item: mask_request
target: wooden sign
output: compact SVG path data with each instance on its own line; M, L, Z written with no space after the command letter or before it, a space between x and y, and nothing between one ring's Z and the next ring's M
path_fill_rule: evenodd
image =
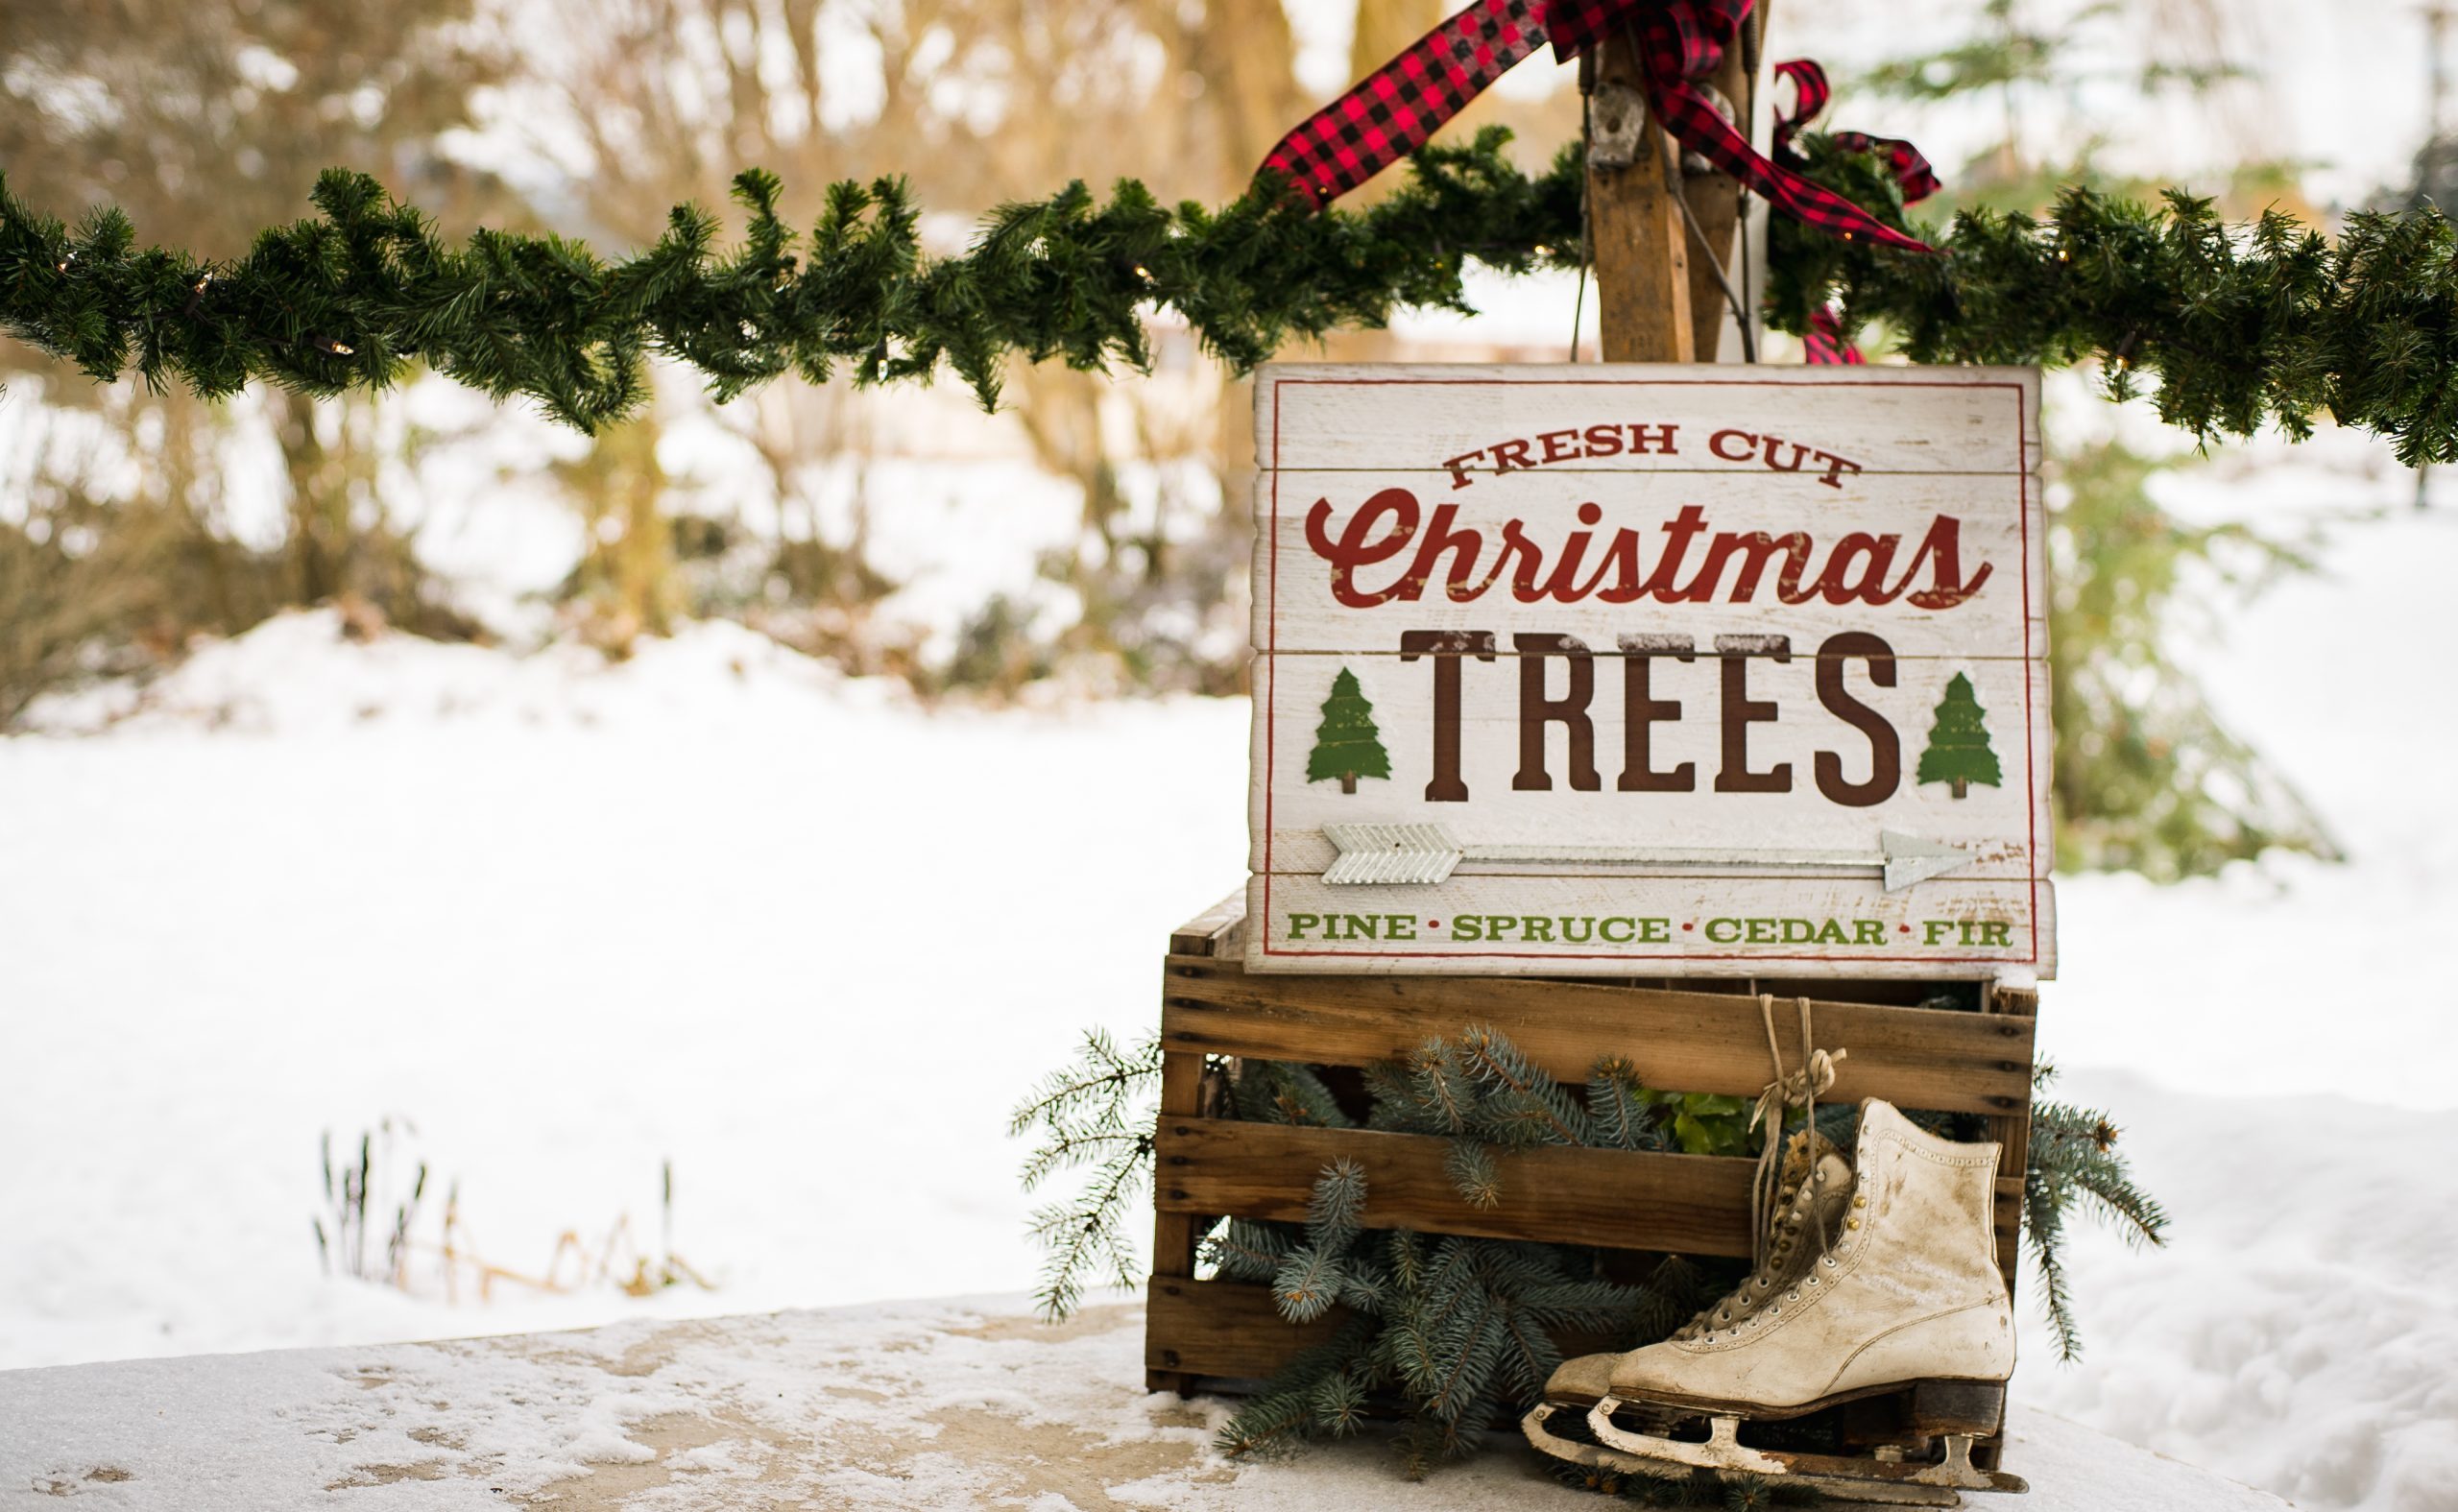
M1272 365L1258 377L1250 970L1639 975L1947 976L2052 975L2049 705L2035 370L1622 366L1461 367Z

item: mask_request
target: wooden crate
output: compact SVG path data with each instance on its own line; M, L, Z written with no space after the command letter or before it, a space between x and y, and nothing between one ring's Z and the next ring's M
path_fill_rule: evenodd
M1173 931L1166 963L1162 1020L1164 1065L1155 1177L1156 1235L1145 1330L1148 1389L1241 1389L1333 1332L1338 1312L1303 1327L1283 1321L1264 1285L1194 1278L1198 1236L1221 1215L1302 1222L1311 1188L1324 1164L1345 1155L1368 1173L1368 1226L1739 1259L1749 1256L1750 1159L1557 1148L1497 1154L1503 1200L1486 1212L1463 1204L1444 1172L1447 1140L1382 1132L1286 1127L1206 1116L1202 1077L1207 1056L1250 1057L1352 1068L1399 1057L1429 1036L1487 1022L1507 1035L1549 1075L1578 1085L1602 1054L1630 1055L1651 1088L1755 1096L1771 1076L1756 991L1812 997L1817 1044L1847 1051L1826 1101L1882 1097L1902 1107L1984 1115L2002 1150L1996 1210L1998 1255L2010 1290L2014 1286L2030 1111L2036 994L1969 983L1975 1012L1911 1006L1940 990L1938 981L1667 983L1491 977L1248 974L1240 961L1244 910L1241 893ZM1793 1053L1789 1019L1779 1021L1779 1041Z

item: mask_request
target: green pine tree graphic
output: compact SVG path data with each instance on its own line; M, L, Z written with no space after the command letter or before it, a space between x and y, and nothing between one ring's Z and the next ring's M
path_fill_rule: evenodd
M1984 722L1985 709L1977 704L1973 686L1966 676L1958 672L1950 681L1935 712L1935 723L1917 767L1917 782L1946 781L1956 799L1963 799L1970 782L1998 787L2003 778Z
M1371 716L1371 707L1353 673L1343 666L1337 676L1330 694L1321 707L1323 714L1308 767L1308 781L1338 779L1343 793L1355 793L1359 777L1389 779L1389 762Z

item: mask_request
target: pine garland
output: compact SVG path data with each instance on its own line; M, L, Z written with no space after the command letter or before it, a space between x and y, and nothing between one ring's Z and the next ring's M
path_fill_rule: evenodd
M756 169L735 182L748 220L741 246L720 252L716 218L680 205L655 246L613 263L569 239L483 229L456 247L366 175L328 170L313 191L321 217L267 230L234 262L139 246L125 215L105 207L71 228L33 212L0 182L0 328L106 382L127 373L220 398L258 380L319 396L390 388L419 360L500 400L523 396L584 432L624 417L645 397L644 359L663 354L699 370L720 401L787 372L819 382L843 366L863 385L928 378L945 365L992 406L1009 355L1096 371L1148 366L1147 314L1174 310L1211 355L1242 372L1295 339L1385 324L1403 306L1468 310L1460 276L1470 259L1510 274L1579 264L1583 171L1576 144L1536 176L1511 165L1499 129L1419 154L1402 189L1367 209L1310 212L1265 185L1220 208L1164 204L1131 180L1100 203L1082 184L993 212L965 254L932 259L921 250L918 207L899 180L837 183L807 240L778 217L779 180ZM1795 334L1834 297L1849 328L1882 324L1915 362L2103 363L2113 396L2152 391L2162 418L2206 441L2277 424L2301 440L2322 414L2390 438L2406 463L2458 461L2458 232L2434 209L2353 217L2336 242L2276 212L2231 228L2206 201L2173 192L2157 206L2073 188L2044 220L1975 210L1921 233L1941 254L1914 256L1772 221L1769 320ZM1876 158L1814 135L1801 140L1810 176L1908 228L1895 184Z
M2073 186L2044 218L1980 210L1959 213L1946 232L1918 228L1944 255L1927 259L1822 235L1778 216L1770 225L1769 321L1798 333L1817 308L1839 297L1845 331L1877 322L1914 363L2102 363L2111 398L2150 392L2162 420L2204 440L2251 434L2271 421L2301 442L2321 414L2390 439L2406 465L2458 461L2458 229L2435 208L2352 215L2337 241L2275 209L2249 226L2225 224L2210 201L2170 189L2155 206ZM1809 175L1866 205L1891 224L1909 228L1896 183L1873 155L1805 137Z
M131 370L156 389L175 381L214 399L260 380L316 396L389 389L418 361L499 400L523 396L585 433L624 417L645 398L644 358L662 354L698 369L720 402L786 372L821 383L841 364L863 385L930 377L944 362L991 407L1009 354L1088 370L1148 366L1147 308L1176 310L1210 353L1243 372L1293 339L1386 323L1397 306L1467 308L1459 278L1469 257L1507 272L1577 265L1581 179L1575 150L1533 178L1503 156L1504 132L1488 131L1464 147L1428 149L1402 190L1363 211L1317 214L1262 188L1216 211L1189 203L1169 208L1131 180L1099 204L1079 180L1047 200L1004 205L986 219L968 253L935 260L922 252L918 207L901 180L836 183L807 243L778 216L779 179L760 169L738 175L734 195L750 216L741 247L720 253L718 221L694 205L676 206L656 245L612 263L571 239L483 229L457 248L366 175L328 169L311 196L323 217L263 231L244 258L214 263L175 249L139 249L128 218L114 207L92 212L74 229L34 213L0 181L0 328L108 383Z

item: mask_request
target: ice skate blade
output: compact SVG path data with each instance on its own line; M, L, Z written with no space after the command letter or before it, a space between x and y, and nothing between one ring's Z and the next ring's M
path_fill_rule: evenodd
M1587 1426L1600 1445L1646 1459L1723 1473L1727 1472L1816 1481L1826 1495L1839 1496L1826 1482L1841 1481L1905 1492L1914 1487L2023 1493L2029 1485L2017 1476L1980 1470L1970 1460L1971 1434L1942 1434L1943 1459L1936 1464L1759 1449L1738 1443L1739 1415L1709 1413L1710 1437L1703 1445L1630 1431L1613 1422L1613 1413L1629 1404L1606 1395L1587 1414ZM1898 1497L1910 1504L1957 1504L1929 1502Z
M1606 1395L1588 1413L1588 1427L1602 1444L1659 1461L1716 1471L1736 1471L1764 1476L1787 1475L1790 1468L1767 1453L1739 1444L1737 1436L1739 1418L1730 1414L1711 1415L1709 1441L1699 1444L1630 1432L1612 1422L1612 1413L1625 1404L1619 1399Z
M1563 1462L1624 1474L1662 1477L1679 1473L1685 1466L1594 1443L1565 1437L1553 1430L1552 1420L1555 1413L1576 1414L1577 1408L1543 1403L1527 1414L1522 1423L1524 1434L1537 1451ZM1783 1473L1786 1482L1813 1489L1830 1500L1882 1505L1948 1508L1963 1506L1963 1498L1953 1489L1906 1482L1869 1481L1838 1476ZM1708 1470L1708 1474L1748 1474Z

